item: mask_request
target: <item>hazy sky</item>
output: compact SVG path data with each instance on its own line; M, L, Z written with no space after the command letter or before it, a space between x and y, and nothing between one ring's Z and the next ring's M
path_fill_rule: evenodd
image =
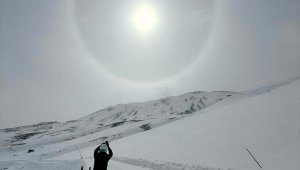
M204 90L246 90L300 76L300 0L215 0L139 0L74 1L68 0L28 0L24 1L14 0L0 0L0 128L10 127L46 121L63 121L82 117L109 105L150 100L170 95L177 95L186 92Z

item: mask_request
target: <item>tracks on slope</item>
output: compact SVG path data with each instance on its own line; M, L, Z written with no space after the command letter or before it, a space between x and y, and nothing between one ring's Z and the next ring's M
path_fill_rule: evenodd
M226 170L225 169L218 168L206 167L200 165L190 164L184 164L171 162L157 161L151 161L143 159L139 159L124 157L112 157L113 161L115 161L132 165L141 167L148 168L156 170L192 170ZM227 170L234 170L229 168L228 168Z

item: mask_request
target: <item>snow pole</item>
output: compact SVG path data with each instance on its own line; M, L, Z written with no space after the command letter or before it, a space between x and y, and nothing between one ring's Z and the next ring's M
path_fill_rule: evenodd
M247 151L255 161L262 170L262 167L256 159L248 149L246 148Z
M80 151L76 145L75 146L75 147L79 153L81 158L82 160L83 158L83 157Z

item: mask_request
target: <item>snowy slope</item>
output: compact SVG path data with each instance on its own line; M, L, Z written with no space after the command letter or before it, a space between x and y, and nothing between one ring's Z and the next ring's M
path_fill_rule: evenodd
M76 160L50 161L42 161L38 162L24 161L6 161L4 162L0 161L0 169L3 170L18 170L22 169L23 170L59 170L80 170L82 165L84 169L84 170L88 170L88 167L84 166L83 165L83 161L82 160L74 159ZM110 162L109 169L110 170L150 170L150 168L145 168L140 166L136 166L120 162L118 162L112 161L114 162Z
M299 92L300 84L300 80L275 89L265 87L251 93L250 97L240 100L240 97L231 97L191 116L145 132L137 134L115 141L111 144L115 154L114 158L118 161L124 162L138 166L144 166L158 170L167 169L215 169L210 167L216 167L224 169L230 168L239 169L260 169L246 150L247 147L260 162L264 169L297 169L300 167L297 161L300 157L299 142L299 134L300 130L299 119L299 104L300 96ZM93 161L91 157L95 146L80 149L87 165L91 166ZM79 157L78 151L52 158L61 160L70 159L75 159Z
M254 155L265 169L299 169L300 147L299 107L300 99L300 80L289 84L274 85L244 92L195 92L173 97L169 97L153 101L118 105L109 107L77 120L60 123L56 122L41 123L36 125L6 129L0 130L0 169L12 170L21 168L25 170L36 169L78 169L83 165L86 169L93 164L92 154L95 147L105 140L112 141L111 145L114 152L113 160L109 164L109 170L117 170L130 169L135 170L142 169L171 170L183 169L187 170L242 169L260 169L244 148L248 148ZM78 149L83 157L81 161Z
M77 160L58 161L49 161L37 162L18 160L20 161L0 161L0 169L3 170L21 170L19 169L26 170L53 170L57 169L68 170L80 170L82 163L82 161L77 159Z
M17 159L27 160L27 158L31 159L39 160L41 156L45 158L71 151L88 146L98 144L106 140L112 141L129 135L151 129L158 126L183 118L225 99L232 97L240 98L246 95L234 92L221 92L197 92L187 93L179 96L169 97L147 102L134 103L111 106L103 109L80 119L61 123L55 122L47 122L29 126L4 129L0 130L0 156L1 160L10 160Z
M248 98L226 106L213 106L199 114L165 125L149 131L131 136L115 141L111 144L117 156L132 158L140 158L148 160L157 160L181 163L186 164L198 164L213 167L241 169L246 170L260 169L259 167L248 153L245 148L248 148L261 164L263 169L278 170L286 169L291 170L300 170L300 81L296 81L266 93Z

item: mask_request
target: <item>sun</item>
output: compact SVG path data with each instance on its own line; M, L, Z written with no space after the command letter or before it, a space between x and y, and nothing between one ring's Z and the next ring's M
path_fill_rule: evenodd
M193 0L175 1L153 0L131 0L111 1L91 0L87 1L79 0L74 0L74 26L83 45L83 47L99 66L99 68L103 73L113 77L117 77L123 80L134 82L152 83L170 79L185 74L188 69L195 64L202 53L211 35L212 25L214 22L214 2L211 0Z
M158 24L158 16L156 11L154 7L149 4L144 3L137 6L133 11L131 18L131 23L134 29L140 33L144 35L146 35L154 31Z

